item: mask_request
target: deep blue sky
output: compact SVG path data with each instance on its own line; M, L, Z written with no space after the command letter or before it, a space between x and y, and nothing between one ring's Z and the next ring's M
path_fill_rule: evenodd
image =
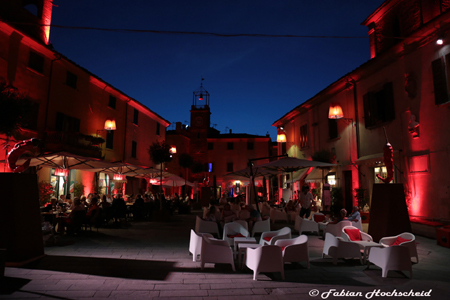
M276 130L271 124L295 107L313 96L340 77L370 59L369 39L226 37L145 33L129 33L51 28L50 40L56 50L145 105L172 123L189 121L192 92L200 86L201 78L205 78L203 85L210 94L211 121L223 134L228 127L235 133L244 133L265 135L268 130L272 138L276 139ZM384 0L324 0L318 1L296 0L82 0L73 1L54 0L52 23L57 25L171 31L289 35L338 36L367 37L367 28L359 24L382 4Z

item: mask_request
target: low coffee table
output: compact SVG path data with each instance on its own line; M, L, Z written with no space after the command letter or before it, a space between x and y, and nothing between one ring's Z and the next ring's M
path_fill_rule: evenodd
M237 250L238 250L238 246L240 243L244 243L255 244L257 243L256 239L253 237L235 237L234 240L234 258L236 258Z

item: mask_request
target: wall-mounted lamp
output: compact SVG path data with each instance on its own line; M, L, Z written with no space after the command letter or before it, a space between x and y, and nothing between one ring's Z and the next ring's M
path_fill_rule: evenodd
M279 131L277 135L277 142L280 143L285 143L286 141L286 136L284 132L280 131Z
M116 129L116 123L114 119L110 120L109 119L105 121L104 125L104 129L98 130L97 131L97 137L101 131L105 131L106 130L108 132L117 130Z
M353 119L349 118L344 118L344 115L341 106L337 103L331 103L329 109L329 113L328 118L330 119L334 119L338 120L341 119L345 121L346 123L351 124L353 123Z
M171 146L170 150L169 150L171 154L176 154L177 152L176 146Z
M442 45L443 43L443 39L442 38L438 38L436 41L437 46L438 45Z

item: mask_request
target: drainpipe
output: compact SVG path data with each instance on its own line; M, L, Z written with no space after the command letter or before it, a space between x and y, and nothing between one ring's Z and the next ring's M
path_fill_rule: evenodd
M359 135L360 137L359 122L358 102L357 95L357 90L356 81L352 78L350 78L349 80L348 78L348 82L352 84L353 88L354 105L355 115L355 125L356 137L356 141L357 159L360 158L360 140ZM359 184L361 181L361 173L358 167L358 176Z
M47 96L46 110L45 114L44 125L44 133L46 139L47 129L48 119L49 107L50 99L51 87L52 79L53 67L53 63L58 60L60 60L63 58L60 55L55 53L54 55L57 57L51 61L49 77L48 89Z

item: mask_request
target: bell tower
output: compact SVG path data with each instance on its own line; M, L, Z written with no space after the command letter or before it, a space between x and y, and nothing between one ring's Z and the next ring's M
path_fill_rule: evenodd
M0 17L7 22L11 22L12 26L32 37L42 42L47 46L49 43L50 28L53 4L52 0L0 0Z
M201 82L200 88L193 92L193 103L190 111L191 115L190 122L190 132L191 138L190 149L190 153L194 159L194 160L199 161L206 163L208 146L207 141L208 133L210 125L210 116L211 114L209 105L210 95L203 87ZM202 81L204 80L202 77Z

